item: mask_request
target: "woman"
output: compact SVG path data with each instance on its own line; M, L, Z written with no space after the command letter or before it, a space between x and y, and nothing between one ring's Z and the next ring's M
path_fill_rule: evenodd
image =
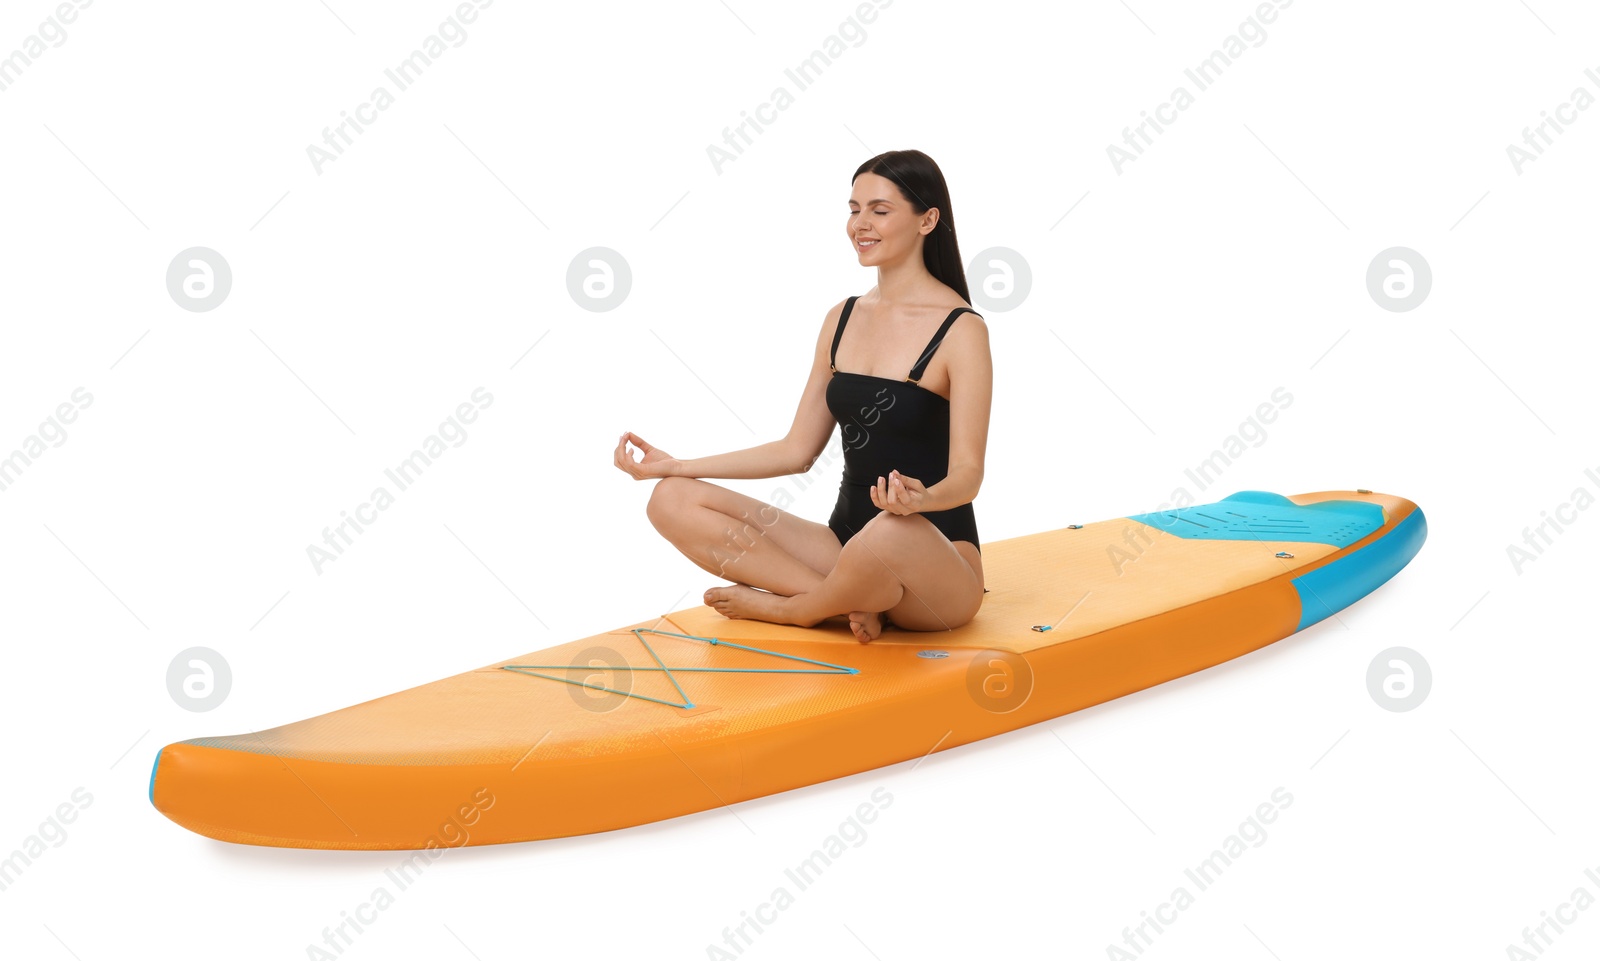
M736 583L706 590L704 601L726 616L808 626L843 613L862 644L877 638L887 622L916 631L948 630L967 623L980 608L985 587L972 501L981 486L992 390L992 369L986 324L969 306L946 181L935 162L919 150L887 152L864 162L853 177L846 231L860 264L877 267L877 285L865 295L848 298L830 310L817 337L811 371L791 428L782 440L707 457L677 460L629 431L620 437L615 464L636 479L659 478L646 513L657 530L700 567ZM842 432L845 464L838 499L828 525L818 524L700 478L766 478L808 471L838 424ZM630 442L644 453L637 462L627 448Z

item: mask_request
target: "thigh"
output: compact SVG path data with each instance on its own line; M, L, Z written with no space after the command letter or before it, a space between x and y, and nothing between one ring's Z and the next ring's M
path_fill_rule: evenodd
M837 537L828 526L793 514L761 500L697 478L683 478L693 483L692 491L699 503L729 516L735 524L748 525L752 534L760 533L770 538L771 542L825 577L836 565L841 546Z
M982 602L983 586L980 572L974 569L965 552L951 541L926 518L915 515L896 515L885 512L872 520L850 543L863 540L862 549L869 549L903 585L906 594L887 612L892 623L907 630L928 631L952 629L970 621ZM976 554L976 548L965 544L966 550Z

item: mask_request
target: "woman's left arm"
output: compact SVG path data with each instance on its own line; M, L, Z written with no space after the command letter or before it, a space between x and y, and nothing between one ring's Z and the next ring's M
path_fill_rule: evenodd
M982 482L992 395L993 369L987 327L980 315L964 313L947 333L940 346L946 353L951 385L949 469L946 478L928 487L917 509L920 513L951 509L974 501Z

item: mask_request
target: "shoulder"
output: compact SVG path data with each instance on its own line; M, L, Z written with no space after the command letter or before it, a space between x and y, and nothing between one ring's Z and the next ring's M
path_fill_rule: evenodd
M947 330L943 339L944 349L939 352L943 356L953 379L966 380L973 377L984 378L992 377L992 359L987 325L982 316L969 309L958 314Z
M951 308L963 307L967 308L957 315L946 333L946 339L972 346L986 345L988 341L988 328L981 314L967 305L961 304Z
M825 317L825 322L830 325L838 324L837 323L852 300L860 299L855 294L844 298L839 301L830 308Z
M832 343L839 331L842 316L850 298L846 297L835 304L826 312L817 335L816 349L821 359L825 368L828 362L827 356L830 352Z
M830 341L838 328L846 308L853 297L847 297L834 304L825 314L819 332L819 339Z
M823 323L824 331L830 331L837 326L849 303L857 297L851 296L842 299L836 303L826 312Z

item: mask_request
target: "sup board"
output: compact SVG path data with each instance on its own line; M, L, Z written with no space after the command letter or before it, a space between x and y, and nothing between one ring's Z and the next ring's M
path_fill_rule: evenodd
M160 749L148 785L151 804L177 824L211 838L247 844L326 849L420 849L546 839L612 830L707 810L913 759L1089 707L1241 656L1333 616L1387 581L1418 552L1427 534L1423 511L1405 498L1361 490L1296 495L1244 491L1214 502L1088 523L984 544L987 593L977 616L954 630L921 633L890 628L871 644L858 644L842 616L806 628L724 617L704 604L518 657L312 718L253 733L193 738Z

